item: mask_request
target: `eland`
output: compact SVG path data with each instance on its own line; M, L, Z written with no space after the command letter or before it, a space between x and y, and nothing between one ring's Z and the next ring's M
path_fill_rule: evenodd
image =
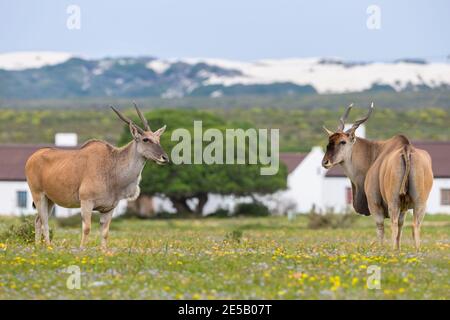
M110 223L115 208L120 200L125 199L133 200L137 198L140 192L139 185L141 174L147 160L152 160L159 164L164 164L169 162L168 156L160 144L160 137L165 130L165 126L153 132L144 116L134 103L136 111L144 126L144 130L113 107L112 109L129 127L133 140L123 147L118 148L104 141L98 140L89 140L78 149L72 150L53 148L44 148L37 151L28 158L25 168L27 180L33 199L33 205L38 211L35 221L35 243L41 243L42 232L46 243L50 245L48 218L55 204L67 208L81 208L82 225L81 248L86 245L91 228L91 217L92 211L100 211L101 237L101 249L106 249Z
M349 130L344 131L345 121L350 112L352 105L347 108L344 114L340 119L340 123L336 132L331 131L324 127L328 137L328 143L322 163L323 168L329 169L336 165L340 165L351 182L353 199L353 206L356 212L365 215L372 215L376 221L378 239L382 244L384 236L384 218L391 218L392 241L394 249L400 249L401 234L405 216L407 209L413 209L413 237L417 251L420 246L420 227L425 214L426 204L433 182L433 176L431 158L426 151L414 147L404 135L397 135L387 140L379 141L371 141L355 136L355 131L360 125L368 120L373 110L373 102L366 116L356 121Z

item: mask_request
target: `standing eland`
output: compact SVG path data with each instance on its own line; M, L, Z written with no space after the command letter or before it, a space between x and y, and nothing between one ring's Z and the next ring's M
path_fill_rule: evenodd
M397 135L387 140L379 141L371 141L354 136L356 129L369 118L373 110L373 102L367 115L363 118L356 121L351 128L344 132L345 121L350 112L352 105L347 108L344 114L340 119L340 124L336 132L332 132L324 127L329 139L326 151L321 165L327 169L339 164L351 181L353 198L353 205L356 212L365 215L373 214L377 227L378 240L383 244L384 232L384 219L390 217L391 223L393 248L399 250L401 235L405 214L408 209L413 209L413 236L417 251L420 246L420 227L425 214L426 204L433 182L433 176L431 158L427 152L414 147L404 135Z
M68 150L53 148L43 148L31 155L25 166L26 175L33 199L33 204L37 209L38 213L35 220L35 241L39 244L43 233L46 244L50 244L48 218L54 204L68 208L81 208L82 226L81 248L86 245L91 227L91 215L93 210L100 211L101 237L101 248L106 250L109 228L114 209L121 199L136 200L140 191L139 185L141 174L147 160L152 160L159 164L164 164L169 162L168 156L160 144L160 137L165 130L166 125L154 132L150 129L148 122L135 104L136 111L144 126L144 130L113 107L111 107L121 120L128 124L133 140L119 149L104 141L98 140L89 140L76 150Z

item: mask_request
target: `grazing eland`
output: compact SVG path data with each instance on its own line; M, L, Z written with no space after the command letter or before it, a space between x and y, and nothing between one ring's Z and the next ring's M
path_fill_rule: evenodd
M109 228L114 209L121 199L136 199L140 193L139 185L141 174L147 160L152 160L159 164L168 163L169 159L166 153L160 145L160 137L165 130L166 125L154 132L150 129L148 122L135 104L136 111L145 128L141 128L112 106L112 110L128 125L133 140L123 147L118 148L104 141L98 140L89 140L78 149L72 150L53 148L43 148L31 155L26 164L25 169L28 184L30 188L34 205L38 212L35 221L35 241L39 244L43 233L46 244L50 244L48 218L54 204L68 208L81 208L82 226L81 248L86 245L91 228L91 215L93 210L100 211L101 235L101 248L106 249Z
M387 140L379 141L371 141L354 136L356 129L369 118L373 110L373 102L366 116L356 121L349 130L344 131L345 121L350 112L352 105L347 108L344 114L340 119L340 123L336 132L331 131L324 127L328 135L328 145L321 164L326 170L336 165L341 165L346 175L351 181L354 208L356 212L365 215L373 215L377 226L378 241L382 244L384 236L384 218L391 218L392 241L394 249L400 249L400 240L405 214L408 209L413 209L413 236L417 251L420 246L420 227L425 214L426 204L433 182L433 176L431 158L426 151L414 147L404 135L397 135Z

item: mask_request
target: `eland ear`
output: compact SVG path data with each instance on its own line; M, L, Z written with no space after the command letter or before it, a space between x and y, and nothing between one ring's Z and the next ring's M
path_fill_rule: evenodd
M131 123L129 123L129 126L130 132L133 138L134 139L136 140L140 138L141 135L138 129L139 128L137 128Z
M160 136L163 134L166 128L166 125L163 126L163 127L154 132L155 135Z
M328 136L330 136L334 134L335 133L331 131L324 126L323 127L324 131L326 132Z
M355 132L357 128L351 128L344 133L348 134L349 137L351 142L353 143L354 142L356 137Z

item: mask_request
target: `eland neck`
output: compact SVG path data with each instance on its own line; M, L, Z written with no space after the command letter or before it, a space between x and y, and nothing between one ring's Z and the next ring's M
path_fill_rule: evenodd
M146 160L142 155L137 152L137 143L133 140L125 146L118 149L116 164L116 169L117 181L119 185L124 187L136 181L139 177L144 167Z
M378 156L380 152L380 142L376 141L371 141L361 138L357 137L352 149L351 155L342 163L343 170L352 182L356 184L363 184L368 170Z

